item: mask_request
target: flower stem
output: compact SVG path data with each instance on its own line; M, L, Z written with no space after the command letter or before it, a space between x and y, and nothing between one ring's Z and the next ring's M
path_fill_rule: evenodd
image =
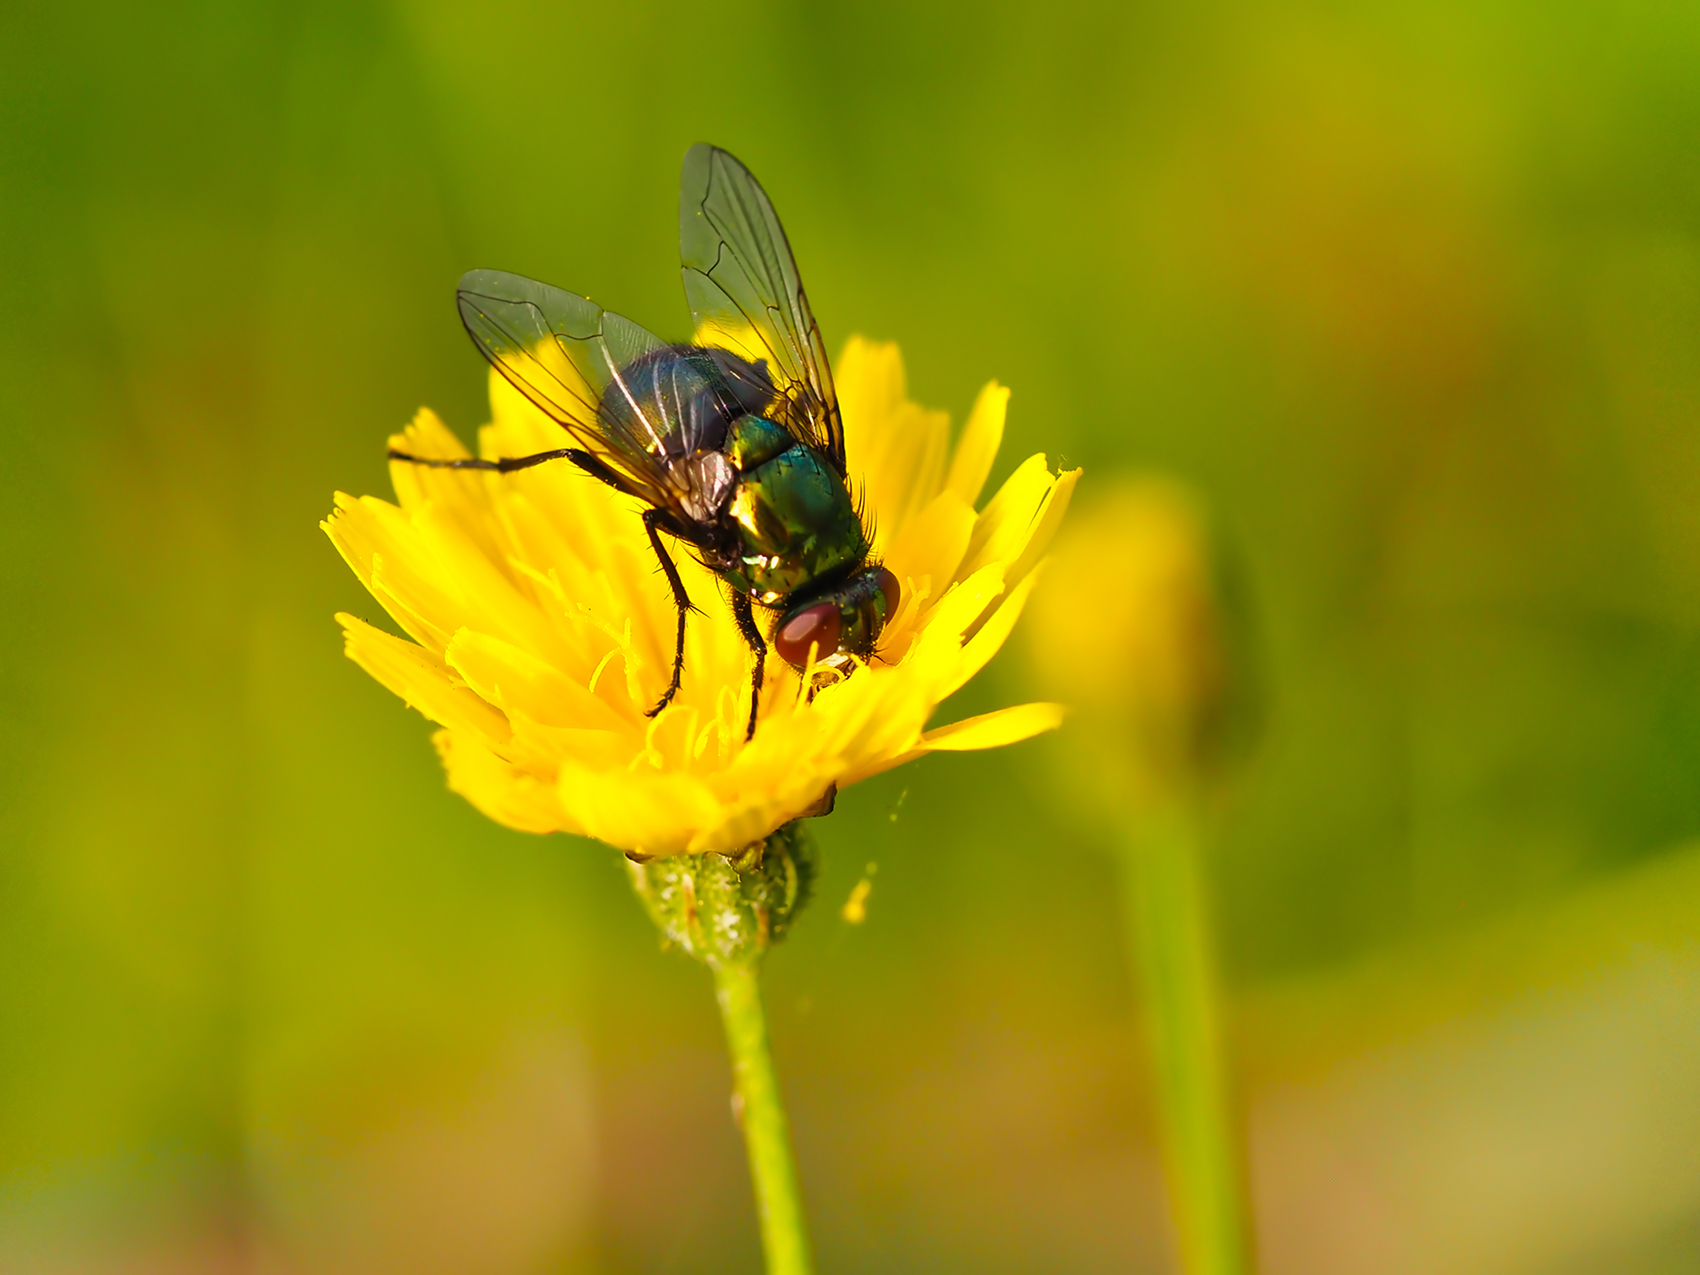
M726 1031L742 1125L751 1170L768 1275L810 1275L813 1268L790 1143L788 1125L769 1048L767 1029L759 991L759 958L721 964L714 968L717 997Z
M1203 836L1198 819L1186 811L1173 810L1144 817L1125 839L1120 858L1129 953L1140 992L1158 1092L1159 1120L1171 1210L1183 1267L1187 1275L1251 1275L1253 1264L1247 1227L1244 1178L1219 1017L1219 990L1201 859Z

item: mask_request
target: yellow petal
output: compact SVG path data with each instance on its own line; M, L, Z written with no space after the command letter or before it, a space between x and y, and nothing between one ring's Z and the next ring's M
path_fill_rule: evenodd
M928 732L914 747L902 753L890 754L871 759L865 766L844 779L845 784L857 782L918 759L933 751L970 751L1005 746L1057 728L1066 713L1066 706L1049 703L1031 703L1002 709Z
M513 735L499 750L501 756L515 767L547 783L553 783L558 777L561 765L569 761L597 769L629 761L640 742L634 732L547 726L537 722L515 709L508 718Z
M481 455L488 459L506 456L531 454L571 444L563 428L522 393L492 365L487 371L487 388L492 411L492 421L480 433ZM567 359L553 359L552 368L573 388L588 395L588 388ZM492 442L498 450L489 450Z
M584 729L619 730L629 725L608 704L563 674L557 667L500 638L463 628L452 638L445 652L445 662L483 699L505 711L516 710L542 725Z
M1014 560L1026 542L1056 480L1049 471L1043 454L1036 454L1025 461L1011 474L980 515L959 572L965 576L992 562L1008 563Z
M410 521L397 507L372 497L353 498L338 492L336 510L320 525L367 589L405 631L423 645L439 653L456 627L451 621L459 615L452 598L434 583L429 555L422 550Z
M361 533L366 529L359 527L357 517L351 518L350 511L360 509L360 499L338 490L333 497L333 512L318 524L363 585L370 588L371 560L375 548L369 536Z
M465 626L495 635L526 648L551 661L562 662L568 654L528 578L511 568L505 554L499 558L482 550L461 520L449 508L434 504L416 512L412 519L420 549L432 557L435 577L450 583L455 592L450 613L455 616L454 632Z
M928 615L922 635L923 642L932 646L942 645L958 649L971 628L1004 590L1002 565L996 562L982 568L967 579L954 583Z
M884 564L901 582L922 580L947 581L953 580L974 531L975 515L972 507L953 491L943 491L919 515L908 523L884 557ZM900 636L894 627L890 641Z
M421 408L410 423L401 432L391 435L387 441L390 448L428 459L456 460L470 458L470 454L457 436L428 408ZM461 481L468 472L408 465L403 462L392 468L392 477L399 473L405 479L412 475L447 478L452 481Z
M1009 391L994 381L984 387L977 399L952 458L946 486L971 508L977 503L1002 441Z
M1003 645L1021 614L1038 578L1036 574L1031 575L1001 598L963 647L961 665L954 677L945 683L945 693L950 694L978 674Z
M908 524L941 490L949 444L949 421L947 413L925 410L907 399L902 359L896 345L869 342L853 336L840 359L835 379L845 426L846 448L879 544L893 544Z
M605 770L569 762L563 764L556 789L563 808L576 812L587 834L622 849L652 854L685 853L693 837L703 828L719 825L724 809L707 783L695 775L647 768Z
M1019 582L1035 569L1048 549L1068 509L1082 471L1078 468L1058 475L1050 492L1044 499L1019 556L1006 573L1006 580L1012 584Z
M467 799L478 810L502 825L529 833L576 832L582 831L561 805L554 786L501 759L472 734L442 729L432 738L446 771L450 789Z
M935 751L968 751L999 747L1018 742L1059 727L1066 713L1065 706L1054 703L1037 702L1003 708L931 731L922 737L923 749Z
M505 716L460 683L445 665L419 646L387 634L344 612L336 617L345 629L345 653L378 681L432 721L455 730L470 732L497 746L508 740L512 733Z
M487 553L495 546L489 532L487 487L489 476L478 471L437 468L391 459L390 474L398 505L407 512L436 504L452 510L454 519L476 538ZM428 409L422 409L402 432L389 437L389 448L429 459L465 460L471 456L459 439Z

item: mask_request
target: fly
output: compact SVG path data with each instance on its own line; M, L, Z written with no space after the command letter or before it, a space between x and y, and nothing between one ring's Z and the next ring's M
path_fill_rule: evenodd
M769 641L754 611L762 608L777 655L798 670L818 661L845 673L870 656L900 597L896 578L872 558L872 535L849 486L842 422L827 356L782 226L758 180L730 153L699 143L684 158L680 199L680 259L698 343L666 343L635 323L582 297L511 273L478 269L463 276L457 292L461 318L477 349L511 384L566 431L572 445L531 455L490 460L437 460L391 450L390 458L433 467L509 472L562 459L645 505L642 521L677 610L676 643L669 684L647 716L659 715L681 688L689 597L663 536L679 542L728 586L735 620L754 659L747 739L755 730Z

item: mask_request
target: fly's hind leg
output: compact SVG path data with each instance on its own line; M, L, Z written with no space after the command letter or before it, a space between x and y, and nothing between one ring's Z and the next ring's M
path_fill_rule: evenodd
M676 644L669 685L658 701L644 716L654 718L671 702L680 687L683 669L686 620L692 605L676 567L660 542L659 531L667 517L662 510L651 508L643 513L643 521L649 540L670 587L677 614Z
M752 676L752 699L746 735L746 740L752 738L755 731L761 691L763 686L766 644L754 619L750 596L740 591L734 591L732 609L740 631L755 657L755 663Z
M428 468L489 471L507 473L529 468L556 459L567 459L585 472L621 492L642 496L642 492L600 458L582 449L569 447L517 457L498 458L494 460L469 458L431 458L419 456L392 448L387 451L388 459L402 461Z
M465 458L445 459L420 457L394 449L388 452L388 458L432 468L480 470L508 473L557 459L569 460L585 472L621 492L643 496L642 492L599 457L579 448L563 448L525 456L492 460ZM676 566L660 542L658 531L664 530L693 542L688 528L661 509L652 507L643 513L643 522L651 545L670 588L677 613L676 643L669 684L659 700L645 715L654 718L671 702L681 686L687 614L693 608Z
M387 453L388 459L404 461L424 467L469 470L480 470L508 473L558 459L573 459L582 454L578 449L568 448L547 451L526 456L503 458L492 460L466 458L450 459L421 457L391 448Z

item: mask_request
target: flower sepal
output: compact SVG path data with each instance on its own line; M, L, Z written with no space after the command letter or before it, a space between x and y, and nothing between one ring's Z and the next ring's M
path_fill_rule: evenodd
M730 854L675 855L648 859L627 856L634 887L667 943L715 968L754 961L783 936L808 900L818 859L811 839L796 821L765 838Z

